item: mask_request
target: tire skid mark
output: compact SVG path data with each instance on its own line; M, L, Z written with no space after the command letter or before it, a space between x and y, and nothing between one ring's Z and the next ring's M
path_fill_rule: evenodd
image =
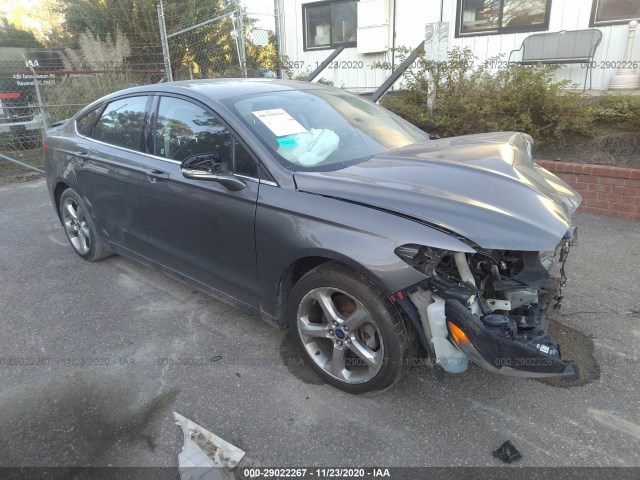
M588 407L587 412L591 415L594 420L611 429L625 434L635 438L636 440L640 440L640 425L621 418L610 413L609 412Z

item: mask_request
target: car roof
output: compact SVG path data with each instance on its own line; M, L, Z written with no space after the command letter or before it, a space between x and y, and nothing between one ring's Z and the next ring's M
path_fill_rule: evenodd
M300 81L264 78L222 78L220 79L188 80L154 84L122 90L110 95L127 93L160 92L186 93L185 90L194 91L213 99L220 100L227 98L260 93L274 92L278 91L327 89L328 87L315 83Z

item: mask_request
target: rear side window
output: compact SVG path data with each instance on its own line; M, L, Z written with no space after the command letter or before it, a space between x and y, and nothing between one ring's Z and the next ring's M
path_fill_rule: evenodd
M99 115L100 107L98 107L76 120L76 124L77 130L79 134L87 137L91 137L93 133L93 128Z
M137 151L140 150L141 136L144 120L145 112L148 96L140 96L136 97L130 97L114 101L108 104L94 128L92 138L109 144L126 148Z

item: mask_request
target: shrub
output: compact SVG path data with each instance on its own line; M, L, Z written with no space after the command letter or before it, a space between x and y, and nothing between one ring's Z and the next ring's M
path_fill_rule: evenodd
M54 122L68 118L93 101L115 91L129 87L148 84L153 81L149 74L139 74L132 70L123 70L118 71L77 75L68 75L58 78L55 84L41 86L41 92L48 126Z
M617 95L605 94L595 101L590 108L595 121L601 123L613 124L624 129L635 130L640 129L640 97L625 94Z
M119 29L112 37L109 33L104 40L88 31L79 36L77 50L66 48L63 59L67 71L78 71L78 73L59 76L54 84L44 84L40 86L47 124L68 118L89 103L105 95L124 88L156 82L161 78L159 74L139 72L126 63L131 51L127 38Z
M288 79L302 81L306 81L307 77L310 75L311 71L310 69L306 69L306 70L294 75L293 71L285 72ZM333 81L325 79L321 77L317 80L317 83L329 86L334 86Z
M592 113L586 108L578 94L562 91L571 84L567 81L554 81L554 74L559 66L531 66L511 65L497 71L491 68L500 57L490 58L478 66L474 65L476 59L469 48L463 50L456 48L449 52L447 61L438 63L426 60L422 51L415 68L405 73L404 89L397 94L383 98L383 105L424 130L442 137L501 130L523 131L533 136L537 143L563 146L570 135L584 135L591 136L595 134Z

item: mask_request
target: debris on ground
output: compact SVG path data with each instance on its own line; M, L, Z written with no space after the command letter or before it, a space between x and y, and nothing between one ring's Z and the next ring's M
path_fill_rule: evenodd
M246 453L178 413L174 412L175 423L182 428L184 439L182 450L178 457L181 480L234 480L234 475L233 471Z
M511 442L512 441L507 440L504 444L493 452L493 455L506 463L511 463L518 460L522 458L521 454Z

